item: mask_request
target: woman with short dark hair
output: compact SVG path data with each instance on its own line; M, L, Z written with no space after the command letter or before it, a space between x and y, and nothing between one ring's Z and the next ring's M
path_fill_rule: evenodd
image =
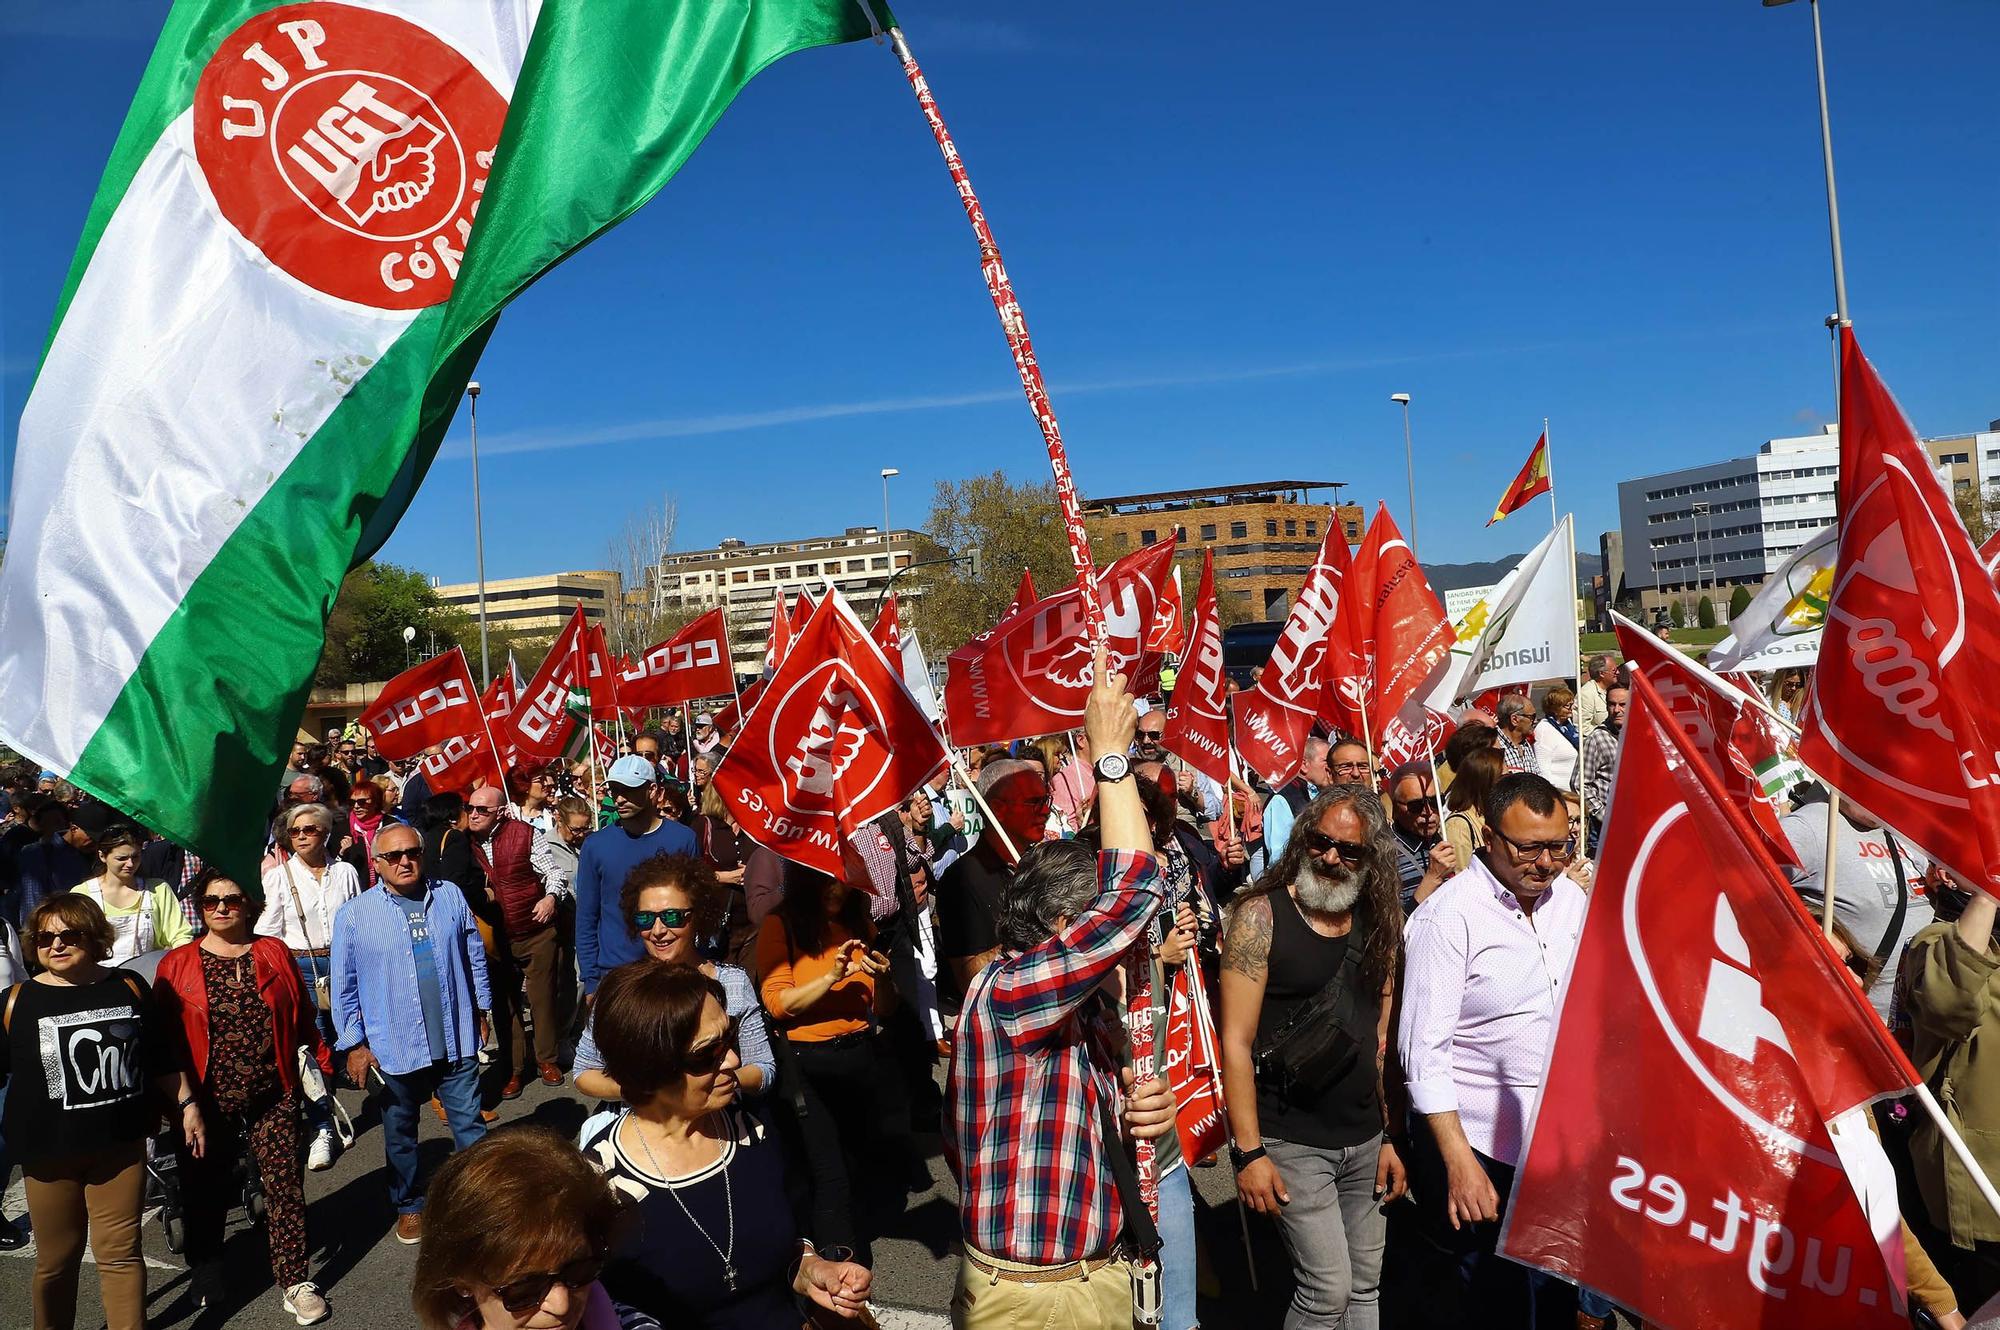
M189 1080L172 1059L173 1034L150 999L146 983L132 972L106 967L117 935L97 903L72 891L51 896L28 915L24 935L42 972L6 992L0 1023L5 1032L9 1091L3 1132L25 1175L27 1203L37 1248L30 1304L35 1330L70 1330L74 1323L83 1246L88 1232L108 1330L143 1330L146 1320L146 1277L140 1229L146 1146L157 1118L148 1098L149 1085L168 1095L190 1152L199 1157L206 1147L205 1123Z
M597 1038L607 1072L624 1090L628 1108L590 1133L584 1151L634 1205L641 1221L614 1245L601 1279L613 1301L674 1328L730 1327L734 1330L796 1330L802 1320L798 1298L845 1318L856 1317L866 1304L873 1278L865 1266L819 1253L801 1239L788 1201L783 1153L763 1120L738 1102L737 1024L726 1015L722 985L691 967L638 962L606 974L595 998Z
M412 1286L412 1302L423 1330L619 1330L619 1316L597 1278L621 1226L621 1204L607 1181L572 1145L544 1127L522 1126L493 1134L453 1156L439 1168L428 1189L424 1228ZM495 1215L534 1216L533 1223L493 1223Z

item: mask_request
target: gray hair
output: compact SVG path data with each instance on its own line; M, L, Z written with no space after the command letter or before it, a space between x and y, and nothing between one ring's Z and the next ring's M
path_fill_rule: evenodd
M325 781L320 776L309 774L303 774L293 779L286 787L288 791L294 785L305 784L312 792L312 799L316 802L324 798L326 789Z
M1393 971L1402 940L1403 914L1399 900L1400 880L1388 819L1379 795L1366 785L1344 782L1321 792L1295 819L1283 850L1252 886L1236 895L1229 908L1233 914L1247 899L1286 890L1297 880L1308 855L1307 832L1317 830L1326 813L1337 807L1351 810L1361 822L1368 853L1355 871L1361 882L1355 935L1365 938L1361 976L1366 991L1377 991Z
M996 922L997 939L1004 951L1024 952L1048 940L1054 933L1056 922L1065 916L1074 917L1087 908L1098 892L1098 855L1089 847L1071 839L1040 842L1027 848L1000 893Z
M1533 709L1527 699L1517 694L1507 694L1500 698L1495 709L1496 717L1503 727L1507 725L1516 717Z
M991 796L998 787L1013 777L1024 774L1030 774L1042 781L1046 781L1045 769L1040 762L1009 758L985 763L978 777L977 786L982 796Z
M1606 666L1612 663L1612 657L1607 654L1600 653L1589 657L1587 665L1587 678L1595 679L1602 673Z
M1305 740L1302 746L1302 759L1308 761L1314 760L1318 756L1330 753L1332 746L1328 740L1315 734Z
M335 826L335 818L330 808L320 803L305 803L288 808L280 817L278 829L280 837L288 836L296 823L302 818L309 817L331 836Z

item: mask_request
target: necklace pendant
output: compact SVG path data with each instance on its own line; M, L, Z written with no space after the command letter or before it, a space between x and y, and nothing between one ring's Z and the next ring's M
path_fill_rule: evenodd
M732 1294L737 1291L736 1284L736 1276L733 1266L725 1261L725 1290Z

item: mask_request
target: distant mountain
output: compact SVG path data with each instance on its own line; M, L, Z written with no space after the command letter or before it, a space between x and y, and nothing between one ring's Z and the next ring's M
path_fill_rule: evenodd
M1424 569L1434 590L1440 593L1451 590L1496 584L1519 562L1523 555L1514 555L1495 561L1449 564L1425 564ZM1601 572L1600 555L1579 551L1577 560L1579 584Z

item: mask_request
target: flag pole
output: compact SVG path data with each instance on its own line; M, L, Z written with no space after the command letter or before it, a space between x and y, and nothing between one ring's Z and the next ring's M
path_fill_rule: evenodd
M1833 935L1835 884L1836 848L1841 800L1840 791L1829 783L1823 864L1821 877L1823 890L1822 929L1830 939ZM1996 1212L2000 1214L2000 1207L1996 1207Z
M962 160L924 76L900 28L891 25L886 33L949 171L980 250L981 269L1029 405L1040 427L1053 473L1057 499L1074 564L1084 623L1091 641L1104 641L1107 631L1085 527L1062 436L1029 335L1025 315L1013 289L1000 252ZM872 27L881 29L867 0L861 0Z

